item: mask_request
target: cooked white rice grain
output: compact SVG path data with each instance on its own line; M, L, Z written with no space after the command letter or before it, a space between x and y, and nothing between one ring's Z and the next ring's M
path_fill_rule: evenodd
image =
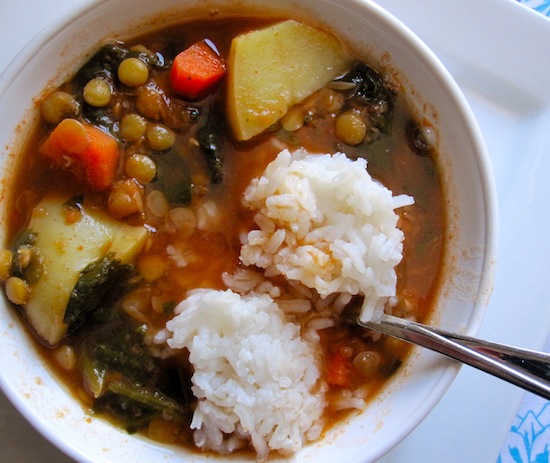
M207 231L219 230L223 228L222 217L217 204L213 201L210 200L205 202L198 206L196 213L196 227L200 230L209 230Z
M233 291L197 290L177 306L175 317L166 324L171 336L167 343L173 349L189 349L189 359L193 367L192 390L198 401L191 424L195 442L199 447L226 453L244 443L251 442L260 460L265 459L270 451L277 450L287 455L298 451L311 436L317 436L325 403L323 394L317 386L320 375L317 365L318 345L314 346L301 339L299 326L285 321L284 313L268 295L239 295Z
M262 177L253 180L245 192L244 205L257 212L255 221L259 228L250 232L241 249L240 258L245 265L252 265L265 269L265 277L284 275L287 279L299 281L308 287L314 289L323 297L336 293L361 294L365 296L361 319L368 320L381 314L388 299L395 295L396 285L395 266L402 260L403 232L397 227L398 217L394 209L414 203L413 199L405 195L393 196L391 191L370 177L365 159L350 160L343 154L309 154L302 149L292 153L285 149L267 167Z
M363 410L366 405L364 398L358 397L349 390L341 390L337 394L333 396L330 406L332 410L343 410L352 409Z
M335 322L333 319L329 318L314 318L308 322L307 327L314 330L319 331L327 329L332 327L335 326Z
M311 301L307 299L296 299L288 300L282 299L278 301L278 306L282 309L285 314L302 314L306 313L310 311L312 307Z

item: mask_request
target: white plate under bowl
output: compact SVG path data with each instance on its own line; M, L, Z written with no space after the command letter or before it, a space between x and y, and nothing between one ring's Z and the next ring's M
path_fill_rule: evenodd
M479 328L490 294L493 276L496 214L494 188L488 160L479 130L460 90L432 52L401 23L371 2L356 0L310 0L301 2L279 1L277 9L287 8L291 15L309 17L328 25L356 47L369 49L376 61L385 61L387 51L396 69L402 70L410 87L415 90L412 100L438 126L442 163L446 169L451 207L450 243L447 264L450 269L434 319L439 325L473 334ZM37 357L12 311L3 308L0 314L0 335L3 354L0 358L0 383L5 393L28 420L47 438L74 459L84 462L180 462L184 453L187 461L203 461L204 457L130 436L100 420L92 419L51 375ZM183 12L185 1L105 0L90 3L46 29L27 46L2 76L0 84L0 107L5 108L0 129L0 144L7 147L0 160L0 168L7 173L11 167L11 157L32 117L33 98L41 93L46 85L56 85L66 78L103 37L132 34L141 31L152 13L170 11L163 19L173 19ZM324 440L308 446L295 457L292 461L339 462L373 462L403 439L433 408L453 380L459 367L426 350L417 350L367 411L330 431ZM246 1L237 3L274 9L270 0ZM227 1L199 2L225 8ZM223 461L238 461L239 457L223 457Z

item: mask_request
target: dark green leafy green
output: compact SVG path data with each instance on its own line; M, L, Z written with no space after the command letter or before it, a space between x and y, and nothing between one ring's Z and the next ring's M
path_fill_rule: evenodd
M98 309L107 297L116 289L120 289L122 283L128 275L133 266L127 265L122 265L119 261L114 258L113 254L108 254L103 258L90 264L82 271L76 284L71 294L64 317L64 322L68 324L68 331L72 332L85 323L88 314Z
M113 89L119 85L117 74L118 68L120 64L124 59L132 57L138 58L150 67L156 69L169 69L171 65L171 61L164 58L163 54L157 53L148 53L144 51L135 50L131 50L116 43L109 43L100 48L98 52L89 59L78 71L73 82L78 100L82 107L82 115L85 120L112 135L117 135L118 127L116 120L113 116L111 107L103 108L94 107L88 104L83 100L82 93L85 86L89 81L95 78L101 78L108 82Z
M122 380L109 383L106 393L95 402L94 406L94 410L99 412L108 413L121 421L129 433L133 433L138 431L150 422L153 418L158 417L173 419L180 422L186 422L185 408L177 401L170 398L155 388L144 387L143 385Z
M83 208L84 196L80 194L72 197L63 204L63 208L66 210L70 210L79 212L83 213Z
M143 340L143 331L141 326L136 326L128 319L121 314L120 319L100 326L89 335L86 350L88 357L94 362L99 362L105 365L108 371L115 372L123 375L131 381L144 382L151 377L155 369L155 360Z
M223 180L223 162L220 138L213 123L208 123L198 130L197 138L200 147L205 156L207 166L210 180L214 184L220 184Z
M159 69L169 69L171 65L171 61L166 59L159 53L148 53L144 51L134 50L129 49L116 43L108 43L102 47L80 68L75 77L75 83L82 88L92 79L98 77L103 78L113 85L117 83L117 72L119 64L126 58L134 57L139 59L149 66Z
M99 361L100 360L89 358L91 357L85 351L81 357L81 364L83 383L87 391L95 398L101 397L105 389L107 381L107 367L104 363Z
M12 276L16 276L23 279L28 283L33 283L37 281L43 273L42 260L37 248L34 245L36 241L37 235L34 231L26 229L15 236L12 244L13 258L10 273Z
M378 72L364 63L357 63L347 74L335 80L333 84L335 88L340 89L345 93L350 104L365 108L365 113L369 120L371 127L383 134L389 134L391 129L393 112L393 93Z
M95 313L85 328L86 332L80 336L81 365L86 389L95 399L93 408L96 412L105 414L113 418L129 432L135 432L145 426L154 418L172 419L181 422L188 420L190 411L189 404L192 396L188 376L182 373L182 366L178 363L174 365L153 355L144 340L146 328L133 320L115 305Z
M162 191L171 205L177 205L184 206L190 204L192 197L192 180L190 170L184 157L178 152L177 148L173 147L168 152L154 152L150 154L151 159L155 162L156 168L156 177L149 185L153 188Z
M110 109L94 107L84 102L82 104L82 115L85 120L96 127L116 137L118 136L119 126L118 122L114 118Z

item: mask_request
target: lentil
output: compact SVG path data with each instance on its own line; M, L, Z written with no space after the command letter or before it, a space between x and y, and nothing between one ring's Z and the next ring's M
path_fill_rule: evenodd
M364 378L371 378L377 374L380 361L380 356L377 352L373 351L363 351L355 356L352 362L354 369Z
M17 257L19 264L20 268L23 269L27 268L29 264L32 257L32 249L28 246L20 246L17 250Z
M94 107L103 107L108 105L111 101L112 91L111 87L107 81L101 78L94 78L89 81L85 86L83 92L83 98L86 103Z
M140 290L136 290L126 295L123 299L121 303L122 309L129 315L140 322L145 323L149 323L144 313L150 305L151 299L149 294L145 291Z
M176 441L178 437L180 430L179 425L173 421L168 421L161 418L152 420L149 424L148 429L148 436L153 440L159 442L168 443L172 443Z
M335 122L335 135L338 139L347 144L352 146L360 144L365 138L367 131L367 126L364 120L358 112L352 110L343 113L337 116Z
M154 161L146 155L140 154L135 154L126 160L125 169L127 175L135 179L142 184L150 183L155 178L156 172L156 166Z
M76 364L76 358L74 350L71 346L64 344L58 348L55 352L55 358L58 364L65 370L69 371L73 370Z
M146 119L138 114L134 113L130 113L124 115L121 120L120 125L120 133L123 139L129 142L134 142L140 139L145 133L147 127L147 123Z
M149 254L142 256L138 262L138 269L143 278L148 282L152 282L157 280L162 277L166 269L167 264L164 257L160 255L156 254Z
M12 276L6 280L5 289L7 298L13 303L17 305L22 305L26 303L28 296L28 287L26 283L21 278Z
M146 199L147 205L152 214L158 217L164 217L168 212L169 208L169 204L165 195L159 190L153 190L148 194Z
M136 102L135 102L137 111L146 118L156 121L160 120L161 116L166 105L163 95L157 88L143 87L137 91L136 98Z
M161 124L152 124L147 127L146 134L147 141L149 145L153 150L160 151L165 151L171 148L175 141L175 135L173 131L167 127Z
M197 220L195 215L192 210L182 207L177 207L169 210L169 217L176 227L179 232L179 236L182 238L187 238L191 236L194 232L197 226Z
M55 91L47 96L42 103L40 107L41 116L48 124L56 125L64 119L68 117L76 117L80 111L80 106L72 94L62 91Z
M146 83L149 77L149 71L147 65L141 60L137 58L131 57L123 60L118 67L117 75L121 83L130 87L138 87Z
M4 281L10 276L10 272L13 260L13 251L6 249L2 249L0 252L0 281Z
M285 115L281 120L281 124L283 128L287 131L291 132L295 131L299 129L304 125L305 115L303 108L299 106L295 106L290 108Z
M345 103L345 98L343 94L328 88L325 88L320 91L319 100L320 112L324 114L336 113L340 111L343 107Z
M142 194L142 190L136 182L132 180L123 180L115 183L110 193L108 200L108 209L111 216L118 219L119 219L135 214L144 212L144 207Z

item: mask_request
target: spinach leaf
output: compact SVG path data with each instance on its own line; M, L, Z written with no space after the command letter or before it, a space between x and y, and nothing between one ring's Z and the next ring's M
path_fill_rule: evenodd
M132 381L143 383L152 377L156 367L154 358L143 340L143 331L140 326L136 326L129 318L119 314L119 319L98 327L89 334L85 350L92 361L105 365L106 369L111 372L117 372Z
M91 106L84 101L82 95L85 85L91 80L95 78L101 78L108 82L114 90L119 82L117 75L118 68L120 64L124 59L132 57L138 58L150 67L160 69L170 69L171 62L167 60L159 53L149 53L137 50L130 50L116 43L110 43L105 45L82 66L77 73L74 80L75 92L82 107L82 116L87 121L108 133L117 136L118 127L113 116L111 108L99 108Z
M364 108L370 122L371 127L381 134L389 134L391 129L393 114L393 92L390 87L384 80L379 73L369 66L363 63L357 63L347 74L335 80L332 84L334 88L343 90L349 102L353 105Z
M206 124L199 128L197 135L197 140L202 152L205 157L210 179L213 184L220 184L223 180L223 163L221 142L219 134L221 123L218 116L224 112L212 107L210 109Z
M123 60L127 58L134 57L139 59L149 66L159 69L169 69L171 65L171 61L166 59L159 53L147 53L143 51L134 50L130 50L116 43L108 43L102 47L80 68L75 77L74 82L82 89L90 79L99 77L103 78L113 85L117 83L117 73L118 67Z
M27 229L16 235L13 241L12 247L13 253L13 257L10 274L23 279L28 283L37 282L43 273L43 269L42 260L38 251L34 245L37 237L36 233Z
M150 154L151 159L155 162L157 172L154 180L149 185L154 188L162 191L171 205L179 205L184 206L190 204L192 197L192 180L190 170L184 157L174 147L166 152L155 152Z
M142 385L122 380L111 382L105 395L96 400L94 407L94 411L106 412L117 418L122 422L129 433L134 433L149 423L153 418L158 417L169 418L181 422L186 421L185 412L185 407L175 400L169 397L156 388L143 387Z
M145 328L135 322L123 312L112 308L108 317L96 321L97 325L89 326L82 346L83 372L87 386L95 399L94 410L114 418L131 433L136 432L155 418L171 419L180 422L188 421L190 415L191 391L187 375L183 375L179 364L171 365L169 361L158 358L153 355L144 341Z
M82 271L69 299L64 318L64 322L68 325L68 333L74 332L79 327L84 324L89 313L98 309L110 293L120 286L127 276L132 267L129 265L121 265L119 261L113 258L113 254L108 254L103 258L89 265Z

